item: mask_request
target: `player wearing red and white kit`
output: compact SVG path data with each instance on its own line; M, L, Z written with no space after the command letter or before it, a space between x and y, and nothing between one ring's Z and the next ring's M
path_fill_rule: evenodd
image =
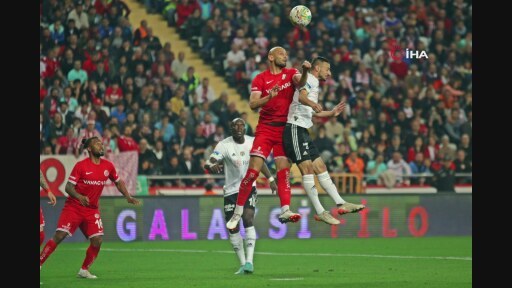
M250 154L249 168L240 185L236 207L233 215L226 225L227 229L235 229L241 218L245 204L251 192L252 184L258 177L265 160L273 150L277 171L278 193L281 204L281 213L278 218L281 223L296 222L301 218L300 214L294 213L289 209L291 194L291 189L289 180L290 164L285 154L282 139L282 134L286 124L289 109L295 89L301 87L306 83L308 70L312 66L308 61L304 61L302 75L296 68L285 68L288 57L286 50L281 47L274 47L268 52L269 69L257 75L253 80L249 104L252 110L260 108L259 119L252 148Z
M69 195L66 201L58 221L57 230L52 239L47 242L40 255L40 267L56 248L58 244L68 236L71 236L78 227L90 241L90 245L87 250L85 258L81 268L78 273L78 276L84 278L98 278L91 274L88 270L98 255L102 243L103 227L99 212L98 201L107 180L114 182L117 188L126 198L128 203L138 205L139 201L131 196L128 192L124 181L120 179L112 162L99 158L105 154L101 139L97 137L82 140L84 147L89 153L89 157L76 163L68 179L65 190Z
M42 171L40 169L40 187L41 187L47 192L49 200L51 201L47 203L53 206L55 206L56 202L56 198L54 194L51 191ZM40 208L40 247L43 242L45 237L44 229L45 221L44 223L44 218L41 206Z

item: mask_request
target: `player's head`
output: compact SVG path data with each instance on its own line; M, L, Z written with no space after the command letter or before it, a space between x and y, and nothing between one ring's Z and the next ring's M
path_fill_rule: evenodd
M313 60L312 64L312 70L316 75L317 73L317 77L320 81L324 81L331 77L331 73L329 60L323 57L319 56Z
M102 141L97 137L96 136L94 137L89 138L85 139L86 138L82 139L83 149L86 149L89 153L90 157L92 155L99 158L99 157L104 156L104 149Z
M284 68L286 67L286 63L288 59L288 55L285 49L279 46L277 46L270 49L268 54L268 58L271 64L274 63L274 65L280 67L280 68Z
M239 140L243 138L245 134L246 131L245 126L245 122L243 119L239 118L235 118L235 119L231 121L230 125L231 133L233 137L235 140Z

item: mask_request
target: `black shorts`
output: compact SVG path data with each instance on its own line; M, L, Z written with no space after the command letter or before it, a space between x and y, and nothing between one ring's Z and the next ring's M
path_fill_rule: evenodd
M319 157L320 157L318 150L312 141L308 131L306 128L298 126L294 124L287 123L283 133L283 141L285 153L286 155L293 163L298 164L304 161L309 160L313 161Z
M238 193L237 193L224 197L224 208L225 218L226 222L230 220L234 213L235 206L237 201ZM256 188L252 187L251 193L249 197L244 206L244 210L247 209L253 209L254 211L257 201L257 197Z

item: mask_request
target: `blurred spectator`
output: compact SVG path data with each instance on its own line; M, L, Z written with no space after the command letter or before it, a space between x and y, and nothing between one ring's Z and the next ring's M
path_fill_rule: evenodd
M75 150L78 146L77 140L78 140L74 135L74 131L72 127L67 127L66 134L59 137L58 138L55 150L56 154L65 155L76 155Z
M196 158L203 158L205 149L207 148L208 144L208 140L203 131L203 127L200 123L195 126L195 132L193 136L191 138L192 146L194 147L193 156Z
M178 128L178 133L171 138L171 145L177 144L179 145L179 149L183 151L184 147L186 146L190 146L192 145L192 141L189 134L187 134L187 131L185 127L183 126L182 126Z
M467 134L463 134L461 138L461 142L458 148L464 151L468 161L472 162L472 145L470 141L470 136Z
M445 156L442 160L442 165L439 170L435 171L433 179L434 185L438 192L455 192L455 180L456 182L455 171L451 168L452 164L452 160L449 156Z
M209 78L205 77L204 77L201 83L202 84L198 86L195 91L197 96L197 103L200 104L206 101L211 102L215 100L215 93L213 88L209 83Z
M455 161L454 159L455 171L457 173L463 173L467 174L472 173L472 164L468 159L464 150L463 151L462 149L457 151L457 155ZM459 177L461 178L457 178L457 183L462 184L470 183L472 182L470 177Z
M327 151L331 156L335 154L334 147L334 142L328 138L327 138L326 134L326 130L324 126L323 125L319 127L317 136L313 141L315 145L320 153Z
M441 154L448 157L448 158L453 159L454 156L455 158L456 148L457 146L449 141L451 140L450 139L448 135L444 135L441 139L441 142L439 146L440 147L439 152L439 154Z
M401 144L400 137L397 135L396 135L391 138L391 142L389 146L387 147L385 155L385 159L392 159L395 152L399 152L401 156L402 155L407 155L406 151L407 151L405 147Z
M415 160L416 159L416 155L420 153L423 154L423 151L424 153L426 147L425 146L423 143L423 139L421 136L417 136L414 142L414 145L410 146L410 147L408 150L407 162L409 162L409 163Z
M375 158L375 160L371 160L369 161L367 166L366 167L366 173L367 177L366 180L367 184L381 184L381 182L379 178L381 173L387 170L387 166L384 162L384 155L382 154L378 154Z
M409 185L410 181L409 177L405 177L405 178L402 176L409 176L412 174L410 166L402 159L402 155L400 152L396 151L392 153L392 159L388 161L387 166L389 171L393 172L396 178L397 185L398 184L402 184Z
M120 134L117 127L115 126L111 128L112 132L113 135L117 137L117 145L119 149L120 152L131 151L139 151L139 146L136 141L132 138L132 128L128 126L125 126L123 130L123 134L121 136Z
M359 180L362 180L362 178L364 171L365 166L363 161L358 155L356 151L351 151L348 158L345 162L347 168L347 172L355 174Z
M410 169L413 175L414 174L421 174L425 175L430 173L429 167L425 164L425 161L424 156L422 152L417 152L415 156L414 160L409 162ZM411 182L411 184L421 185L425 185L426 178L424 177L412 177Z
M226 135L225 135L223 126L219 126L216 126L215 133L211 134L208 138L208 142L210 143L217 142L217 143L226 138Z
M228 101L228 95L226 91L222 91L218 98L211 103L210 108L213 113L220 117L220 115L224 114L228 107L227 103Z
M92 137L97 137L101 139L102 138L101 134L95 127L96 123L95 120L90 119L86 121L86 124L85 129L81 129L79 133L77 144L78 145L82 145L82 139L88 139ZM77 147L77 149L75 149L76 153L79 153L80 147ZM84 151L83 152L84 154L88 154ZM76 157L78 157L78 154L75 154Z

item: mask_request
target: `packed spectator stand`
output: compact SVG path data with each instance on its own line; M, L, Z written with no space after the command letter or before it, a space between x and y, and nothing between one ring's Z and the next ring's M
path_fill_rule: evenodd
M361 175L369 185L434 185L431 177L407 177L411 175L434 175L445 165L457 173L472 174L472 1L456 0L407 1L403 0L319 1L233 0L144 0L147 12L161 14L163 20L176 29L195 51L245 99L249 97L251 80L265 68L268 48L279 45L289 52L289 65L298 68L303 61L322 56L331 60L332 78L322 84L321 105L328 111L342 99L348 104L346 110L337 118L316 119L310 132L331 172L347 172ZM237 117L248 117L229 102L226 92L213 90L207 78L186 63L186 54L173 52L171 43L162 43L145 20L140 23L129 22L130 9L123 0L40 0L40 154L45 155L70 154L78 157L81 137L100 136L108 152L139 151L139 175L183 175L206 174L202 167L217 142L229 136L228 122ZM293 27L287 17L291 8L300 3L312 9L313 21L305 28ZM203 186L205 179L174 179L153 181L150 185ZM426 51L428 58L395 57L393 51ZM457 178L459 184L471 183L471 177ZM247 134L251 136L255 128L248 124Z

